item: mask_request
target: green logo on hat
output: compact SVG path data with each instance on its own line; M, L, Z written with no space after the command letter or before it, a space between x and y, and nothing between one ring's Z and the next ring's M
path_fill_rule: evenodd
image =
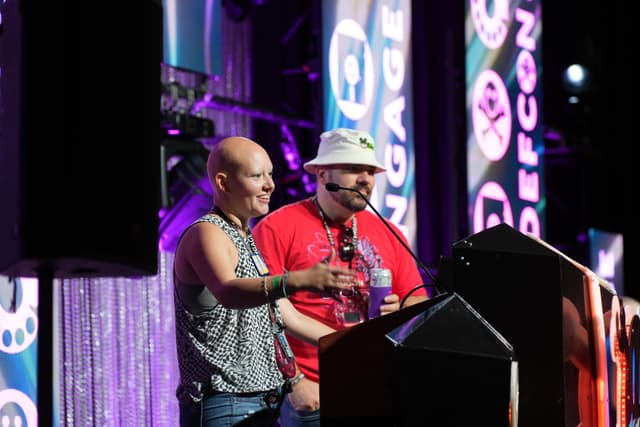
M360 137L359 139L360 143L363 148L368 148L372 150L375 148L373 143L369 141L366 137Z

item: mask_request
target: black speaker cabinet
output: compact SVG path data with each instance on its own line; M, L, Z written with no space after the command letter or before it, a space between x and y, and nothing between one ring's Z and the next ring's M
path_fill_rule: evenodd
M85 1L56 2L29 0L6 0L0 4L0 161L0 273L16 276L36 276L41 266L51 269L56 277L127 276L155 274L157 270L158 234L158 213L160 201L160 64L162 60L162 8L160 0L96 5Z
M452 281L454 290L459 294L513 345L519 366L519 427L598 425L608 425L610 380L607 370L607 344L612 303L617 297L613 288L586 268L539 239L522 233L505 224L500 224L455 243L452 252Z

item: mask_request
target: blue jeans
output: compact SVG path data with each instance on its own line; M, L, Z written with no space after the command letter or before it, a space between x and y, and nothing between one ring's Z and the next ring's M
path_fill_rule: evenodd
M185 405L180 405L180 427L233 427L248 426L273 427L277 418L277 402L267 402L266 397L268 392L246 394L216 393L206 396L201 402Z
M280 427L320 427L320 410L310 411L296 411L291 404L287 396L285 396L280 411L280 416L278 420L280 424Z

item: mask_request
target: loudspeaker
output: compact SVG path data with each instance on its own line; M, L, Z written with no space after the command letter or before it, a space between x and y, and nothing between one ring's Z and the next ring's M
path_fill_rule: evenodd
M42 267L52 270L55 277L131 276L157 273L158 233L158 213L160 202L160 64L162 60L162 7L160 1L139 1L96 8L83 1L53 2L6 0L1 4L0 55L0 198L0 273L13 276L34 277Z

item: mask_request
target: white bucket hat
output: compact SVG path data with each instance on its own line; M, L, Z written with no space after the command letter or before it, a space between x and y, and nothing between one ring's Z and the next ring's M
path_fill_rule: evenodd
M327 131L320 135L320 142L317 156L303 165L306 172L315 173L317 166L322 166L338 164L350 164L371 166L376 168L375 173L387 171L377 160L375 156L375 144L373 138L369 133L357 130L342 128L338 128L333 130Z

